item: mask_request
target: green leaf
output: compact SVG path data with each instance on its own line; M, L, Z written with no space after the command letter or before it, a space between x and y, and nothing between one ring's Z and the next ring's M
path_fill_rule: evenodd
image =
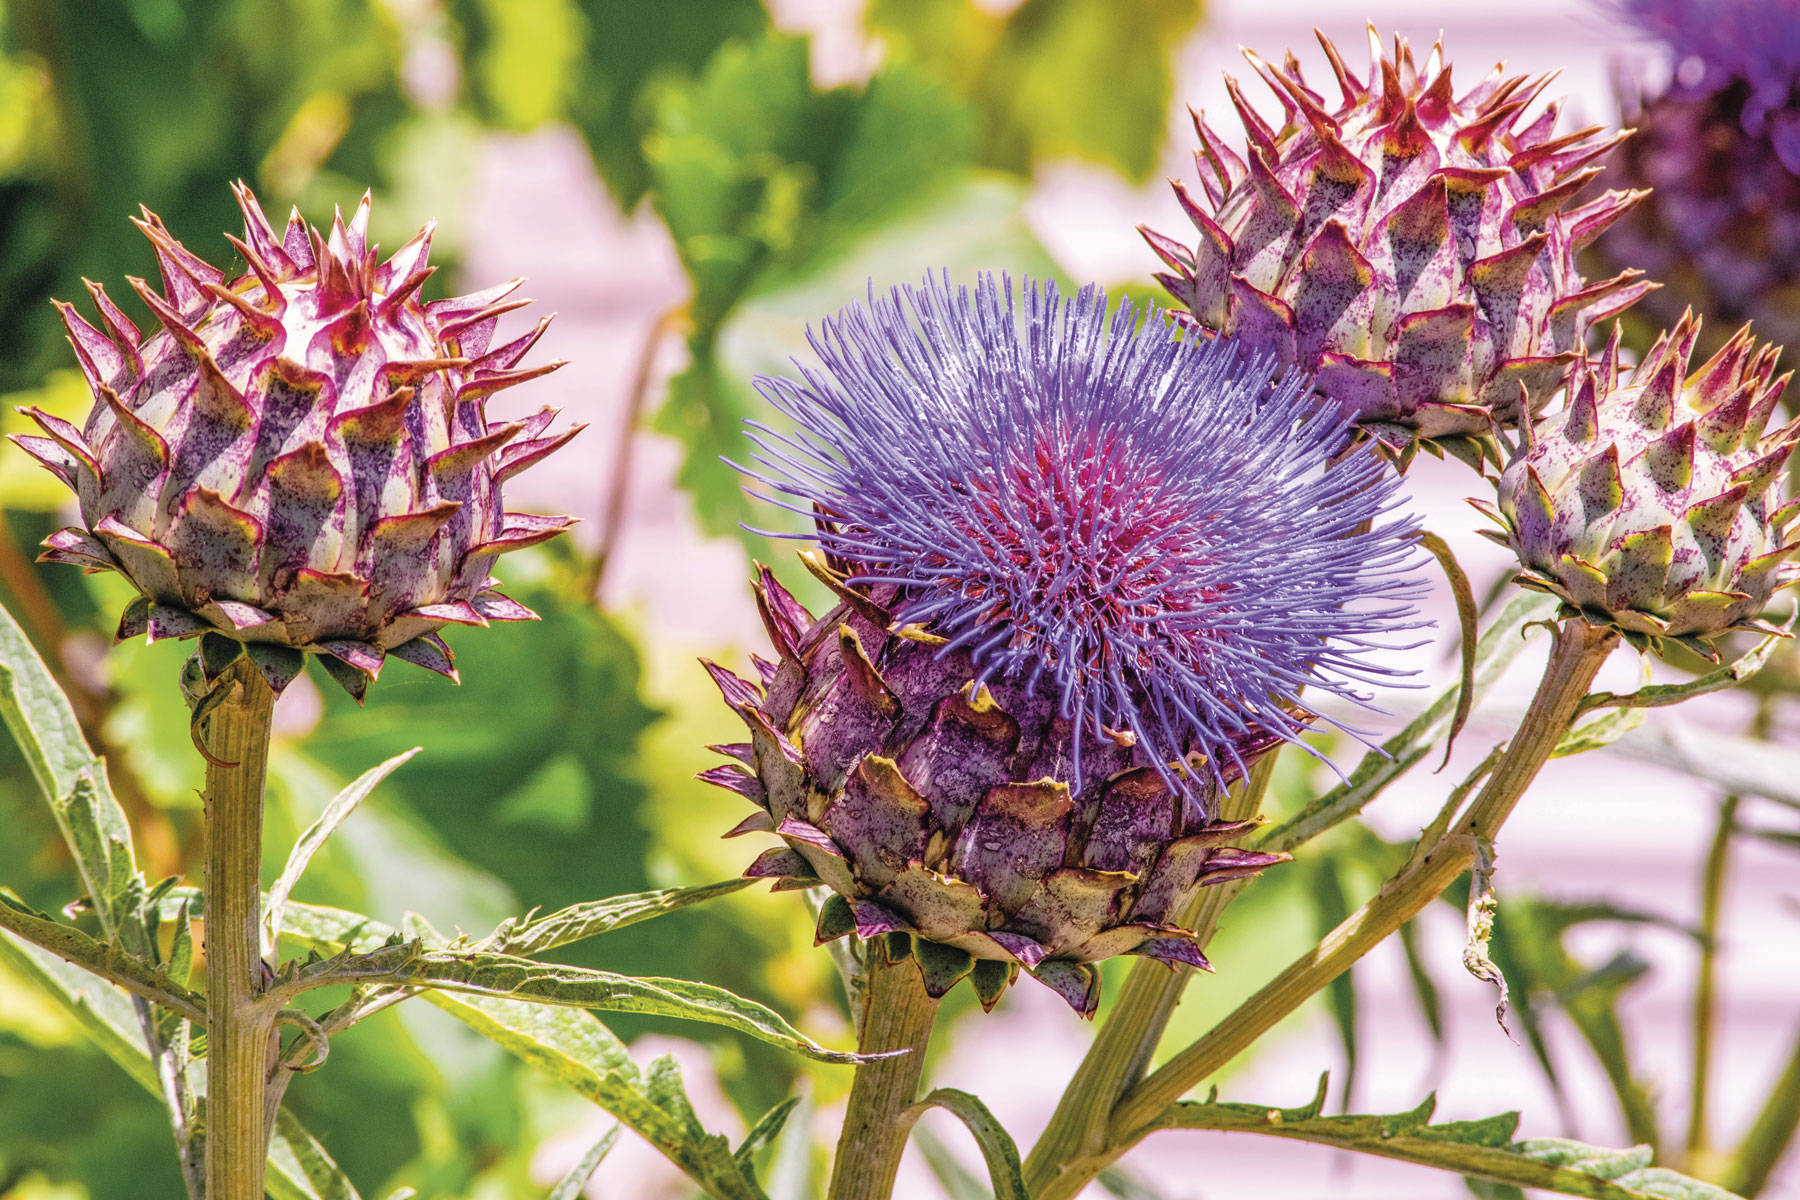
M745 1168L747 1172L752 1172L754 1155L764 1147L775 1142L792 1113L800 1103L800 1096L790 1096L777 1103L760 1118L734 1151L734 1156Z
M1519 1114L1507 1113L1480 1120L1430 1124L1436 1098L1430 1097L1410 1112L1379 1115L1321 1116L1317 1102L1300 1109L1278 1109L1260 1105L1217 1102L1179 1102L1164 1113L1151 1128L1251 1132L1314 1143L1430 1166L1497 1183L1553 1191L1594 1200L1733 1200L1724 1190L1649 1165L1652 1153L1645 1147L1614 1151L1558 1139L1513 1140Z
M725 1027L823 1062L854 1065L867 1060L862 1055L828 1049L811 1040L766 1006L710 984L673 978L633 977L612 972L473 950L431 938L424 943L399 941L399 932L358 914L290 903L295 919L284 923L283 932L334 950L348 948L352 953L311 967L298 966L290 984L278 979L272 990L297 994L315 987L358 982L383 986L426 987L559 1006L693 1020Z
M760 410L741 364L722 351L733 317L749 297L794 288L846 263L846 277L781 333L779 346L799 347L804 322L820 318L863 294L872 277L884 284L914 280L927 268L960 265L941 245L928 243L907 258L898 277L883 274L865 254L866 241L921 215L971 180L975 134L973 113L942 83L905 64L885 68L864 87L818 90L812 85L805 40L773 36L722 46L694 81L661 95L654 131L644 142L657 205L693 284L689 368L672 381L656 425L689 448L680 481L694 493L702 523L709 532L732 535L750 514L737 473L718 459L745 456L741 420Z
M1383 789L1424 758L1452 720L1467 693L1479 698L1524 648L1521 632L1533 622L1544 619L1554 611L1555 599L1533 593L1514 598L1479 639L1474 658L1474 687L1468 693L1460 686L1445 691L1399 733L1365 755L1344 783L1320 796L1295 815L1263 831L1256 841L1255 850L1287 852L1361 811Z
M529 1064L553 1076L619 1119L660 1151L712 1195L723 1200L762 1200L762 1194L733 1156L728 1138L691 1128L691 1107L674 1113L654 1099L624 1046L591 1014L500 999L432 991L424 998Z
M623 1125L615 1124L585 1153L551 1192L547 1200L579 1200L585 1186L601 1162L617 1142L623 1129Z
M1003 18L968 0L876 0L869 11L868 24L891 50L946 80L974 104L982 119L981 159L985 164L1027 175L1041 161L1072 156L1110 165L1135 181L1147 181L1157 164L1173 95L1173 56L1202 11L1200 0L1028 0Z
M977 1141L988 1169L996 1200L1030 1200L1023 1179L1021 1159L1014 1141L984 1104L971 1094L952 1088L938 1088L904 1111L902 1119L911 1124L932 1107L942 1108L960 1119Z
M0 889L0 928L24 939L71 964L113 982L138 995L164 1005L199 1023L205 1020L201 1001L160 967L120 948L116 943L100 942L77 928L32 910Z
M1626 707L1586 721L1569 729L1552 752L1552 757L1565 757L1608 746L1644 724L1647 715L1642 707Z
M1445 574L1454 596L1460 626L1461 674L1457 705L1445 738L1444 764L1448 763L1455 740L1462 729L1472 708L1475 696L1475 679L1477 663L1477 606L1469 580L1447 543L1437 535L1421 530L1418 534L1419 543L1437 559Z
M509 920L480 944L485 950L530 957L693 905L738 892L756 882L752 879L740 878L691 887L655 890L576 904L544 916Z
M293 888L316 853L329 837L384 778L421 751L422 747L415 747L370 769L344 789L331 801L324 812L297 840L279 876L269 890L264 915L264 953L272 953L281 927L283 913Z
M88 747L68 701L14 619L0 607L0 715L26 759L70 851L106 936L115 937L125 916L118 901L137 875L129 825L110 788L104 764Z
M1577 709L1578 714L1602 707L1645 708L1673 705L1694 697L1734 687L1756 675L1767 663L1775 648L1791 638L1772 633L1751 650L1731 663L1680 684L1646 686L1628 693L1598 692L1586 696Z
M141 1040L141 1027L131 1001L119 989L41 949L16 941L11 934L0 933L0 964L34 984L73 1018L108 1057L151 1094L162 1096L156 1070ZM267 1187L274 1200L356 1200L356 1190L293 1117L283 1111L270 1142L271 1170Z

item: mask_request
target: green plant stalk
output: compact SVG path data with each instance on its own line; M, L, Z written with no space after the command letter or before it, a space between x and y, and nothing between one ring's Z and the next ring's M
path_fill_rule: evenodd
M1111 1111L1121 1095L1143 1077L1194 969L1184 966L1169 967L1143 959L1136 963L1046 1127L1025 1161L1026 1186L1033 1191L1045 1185L1060 1164L1100 1149ZM1195 931L1197 945L1204 949L1216 931L1223 912L1249 880L1239 879L1205 889L1179 923ZM1252 818L1259 810L1274 770L1278 748L1256 761L1242 787L1230 791L1220 804L1220 818L1227 821Z
M1701 939L1692 1017L1693 1033L1690 1108L1685 1147L1688 1164L1707 1149L1708 1090L1715 1003L1717 948L1716 942L1721 914L1724 882L1741 796L1728 793L1721 802L1716 830L1704 867L1702 887Z
M1782 1073L1770 1092L1765 1104L1741 1142L1723 1180L1723 1186L1734 1195L1752 1199L1767 1185L1769 1177L1793 1141L1800 1124L1800 1035L1796 1035L1794 1048Z
M829 1193L830 1200L889 1200L912 1122L902 1117L915 1101L938 1002L926 993L920 966L910 955L889 963L881 943L870 945L859 1027L860 1053L907 1052L856 1067L847 1113L836 1151Z
M206 785L205 966L207 999L207 1105L204 1117L206 1200L263 1200L268 1138L264 1099L277 1048L274 1009L261 1001L267 968L260 956L261 836L265 779L274 694L248 658L240 656L215 684L225 695L206 717L204 735L210 756Z
M1694 996L1692 1062L1689 1121L1685 1144L1686 1163L1689 1168L1708 1151L1709 1078L1716 997L1717 938L1721 922L1724 887L1741 795L1727 794L1721 802L1717 827L1705 862L1702 887L1700 955ZM1767 738L1772 714L1771 707L1765 698L1752 721L1751 736Z
M1617 634L1575 617L1559 625L1544 674L1525 717L1487 782L1455 829L1430 846L1420 846L1406 867L1355 913L1209 1031L1128 1091L1114 1109L1105 1141L1099 1151L1072 1161L1031 1191L1036 1200L1068 1200L1147 1133L1163 1112L1357 962L1363 955L1419 913L1473 865L1478 844L1492 838L1566 733L1598 670L1619 640Z

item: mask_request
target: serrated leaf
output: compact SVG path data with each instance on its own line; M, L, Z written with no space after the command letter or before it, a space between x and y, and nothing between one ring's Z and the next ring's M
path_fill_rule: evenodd
M105 935L115 937L125 916L117 900L137 873L129 825L109 786L104 762L90 751L70 705L43 662L10 614L0 607L0 715L25 757L71 853Z
M1578 708L1578 713L1605 707L1642 708L1670 706L1701 695L1734 687L1755 676L1766 664L1775 649L1790 638L1772 633L1737 660L1679 684L1647 685L1627 693L1599 692L1585 697Z
M546 1200L578 1200L587 1183L601 1162L617 1142L623 1129L623 1125L615 1124L583 1155L552 1191Z
M1183 1101L1166 1110L1150 1128L1253 1132L1401 1160L1499 1183L1603 1200L1733 1200L1729 1192L1651 1165L1649 1149L1607 1150L1557 1138L1513 1142L1519 1114L1507 1113L1479 1120L1428 1124L1434 1103L1429 1098L1417 1108L1403 1113L1329 1116L1252 1104Z
M421 747L414 747L370 769L342 790L327 806L324 812L296 841L281 872L269 890L267 905L264 911L264 953L272 957L277 947L283 912L294 887L313 857L331 835L384 778L420 752Z
M740 878L694 887L655 890L577 904L547 915L508 922L481 943L487 949L523 956L533 956L693 905L738 892L758 881Z

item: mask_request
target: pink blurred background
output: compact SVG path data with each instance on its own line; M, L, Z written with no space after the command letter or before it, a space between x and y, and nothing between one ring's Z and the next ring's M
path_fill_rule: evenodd
M536 388L531 405L550 401L591 424L584 455L558 457L520 480L527 499L584 516L583 536L598 537L610 476L595 476L591 464L611 461L627 419L625 403L653 321L683 297L685 285L669 240L648 210L626 217L613 206L572 131L491 140L466 209L470 280L524 273L542 306L560 311L545 350L574 364ZM1520 1136L1568 1133L1602 1145L1627 1145L1605 1077L1564 1021L1546 1021L1564 1073L1569 1129L1530 1054L1495 1027L1491 990L1460 972L1461 916L1443 907L1423 916L1424 943L1442 982L1449 1046L1435 1056L1394 946L1381 948L1358 969L1365 1054L1352 1103L1356 1112L1408 1109L1435 1087L1439 1119L1475 1118L1516 1107L1526 1113ZM1588 5L1547 0L1370 1L1359 7L1315 0L1216 0L1177 58L1177 100L1229 117L1220 73L1245 74L1239 44L1272 56L1291 46L1313 73L1324 67L1310 32L1320 26L1359 61L1365 19L1425 49L1441 28L1464 87L1500 58L1520 72L1560 69L1566 125L1608 120L1612 65L1642 55ZM1499 895L1517 887L1571 900L1606 897L1687 923L1697 920L1698 882L1715 812L1712 793L1645 763L1643 741L1551 765L1500 841ZM689 500L672 482L680 451L660 436L634 432L622 535L602 597L687 660L700 649L739 659L763 639L742 580L748 566L737 542L699 537ZM1714 1060L1713 1125L1731 1144L1767 1093L1800 1023L1800 925L1792 854L1740 839L1729 878ZM1263 1137L1164 1133L1126 1161L1164 1197L1372 1200L1466 1196L1460 1179L1433 1171ZM934 1082L976 1090L1024 1146L1029 1146L1085 1047L1089 1031L1044 990L1020 986L994 1016L953 1027ZM1134 231L1139 222L1178 231L1183 221L1162 182L1138 189L1101 169L1070 162L1041 170L1026 209L1031 228L1072 276L1106 283L1145 279L1155 262ZM1671 1140L1685 1119L1694 947L1674 932L1603 933L1580 950L1602 960L1623 944L1655 966L1622 1007ZM1288 1022L1224 1088L1224 1098L1293 1106L1309 1099L1321 1065L1337 1065L1343 1055L1329 1017L1315 1006ZM784 27L815 35L814 75L826 83L860 79L880 61L883 48L864 35L856 0L769 0ZM1422 459L1410 478L1419 504L1481 586L1503 570L1503 553L1476 536L1467 471ZM1390 838L1417 832L1459 770L1438 776L1421 767L1375 805L1368 819ZM680 1196L678 1180L646 1147L620 1148L595 1178L589 1196ZM1440 645L1412 656L1435 686L1450 682L1453 612L1442 588L1431 599ZM1748 703L1734 696L1682 708L1681 720L1735 733L1747 723ZM1543 654L1530 648L1488 707L1514 713L1525 703ZM1172 113L1163 173L1191 177L1191 134L1179 105ZM592 1141L587 1134L545 1147L540 1165L548 1182ZM927 1198L941 1193L914 1150L897 1194ZM682 364L678 339L665 339L652 364L651 408L661 399L657 384ZM1466 768L1505 728L1478 724L1464 736L1457 760ZM926 1123L977 1170L980 1161L947 1117ZM1628 688L1638 683L1633 655L1618 655L1601 684ZM1800 1196L1800 1164L1791 1159L1765 1196ZM705 1106L704 1057L684 1054L695 1098ZM1265 975L1275 964L1218 962L1220 971ZM1752 798L1744 811L1750 822L1777 811ZM729 1126L722 1098L702 1117ZM836 1112L819 1114L821 1136L836 1130ZM1647 733L1667 723L1653 712Z

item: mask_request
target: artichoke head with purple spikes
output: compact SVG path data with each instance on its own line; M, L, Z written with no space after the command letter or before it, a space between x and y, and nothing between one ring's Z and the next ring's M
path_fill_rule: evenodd
M1226 334L1317 374L1317 390L1405 459L1422 444L1476 460L1498 457L1487 434L1519 423L1548 403L1579 356L1590 324L1623 309L1651 287L1634 269L1591 284L1577 270L1575 254L1641 197L1612 191L1576 202L1601 169L1594 164L1625 135L1601 136L1598 126L1557 136L1558 101L1532 117L1527 111L1552 78L1507 77L1499 67L1458 97L1440 45L1417 67L1408 44L1396 37L1391 58L1370 28L1370 77L1353 76L1331 41L1319 36L1341 98L1331 104L1309 86L1292 54L1278 67L1246 51L1246 58L1281 103L1284 120L1272 127L1249 104L1234 79L1226 82L1249 143L1241 156L1198 115L1196 164L1207 199L1204 205L1176 182L1175 195L1200 236L1194 243L1145 230L1145 237L1170 270L1157 276L1200 328Z
M1800 581L1792 562L1800 499L1787 499L1782 473L1800 435L1800 422L1769 429L1789 376L1773 376L1780 348L1756 343L1744 327L1703 365L1690 371L1690 358L1701 331L1690 313L1662 337L1634 370L1622 374L1617 363L1618 330L1603 356L1580 372L1568 409L1539 426L1498 480L1498 509L1486 508L1505 530L1487 535L1516 551L1524 570L1518 582L1561 598L1565 612L1617 630L1638 649L1660 652L1669 640L1717 662L1713 639L1733 629L1772 631L1758 619L1777 591Z
M1717 328L1698 345L1702 355L1714 351L1733 327L1747 320L1776 345L1800 341L1800 9L1774 0L1605 0L1628 27L1661 43L1665 53L1657 71L1620 80L1621 119L1637 130L1608 167L1607 183L1650 191L1647 199L1590 248L1588 261L1602 271L1621 264L1644 268L1665 284L1638 311L1658 328L1672 325L1690 304L1710 316Z
M748 871L788 887L828 886L817 937L883 938L882 953L913 953L935 995L967 976L989 1007L1022 968L1089 1015L1098 1001L1098 960L1125 953L1205 967L1185 916L1203 886L1259 872L1286 857L1244 847L1256 823L1219 819L1221 792L1273 746L1298 739L1313 719L1299 695L1363 699L1363 685L1385 677L1375 653L1390 633L1413 626L1410 528L1390 518L1396 480L1334 410L1321 410L1298 373L1273 380L1268 360L1247 360L1229 340L1197 341L1153 310L1139 319L1092 288L1066 303L1054 289L981 278L972 293L935 278L846 309L809 336L821 366L757 385L792 426L754 424L755 478L777 504L812 518L817 549L801 556L836 601L814 616L762 568L754 592L776 653L753 683L708 664L750 740L718 748L734 760L703 777L748 797L757 810L733 832L780 836Z
M572 519L506 513L500 500L503 481L563 444L576 430L550 433L551 409L517 422L489 422L484 411L489 396L561 365L519 366L545 325L505 345L491 343L516 281L473 295L427 302L429 226L383 263L367 240L370 199L323 235L294 214L284 234L272 229L247 187L236 186L246 235L230 239L249 269L235 278L187 250L148 210L137 223L153 245L164 288L129 280L157 322L143 334L97 284L89 284L101 327L59 306L96 405L82 427L28 408L44 434L15 440L75 491L83 523L50 536L43 558L122 574L140 592L120 621L118 637L183 638L201 634L209 675L243 648L277 693L301 671L308 651L359 701L388 654L455 678L444 626L531 618L530 611L496 591L490 572L499 554L545 540L567 527Z

